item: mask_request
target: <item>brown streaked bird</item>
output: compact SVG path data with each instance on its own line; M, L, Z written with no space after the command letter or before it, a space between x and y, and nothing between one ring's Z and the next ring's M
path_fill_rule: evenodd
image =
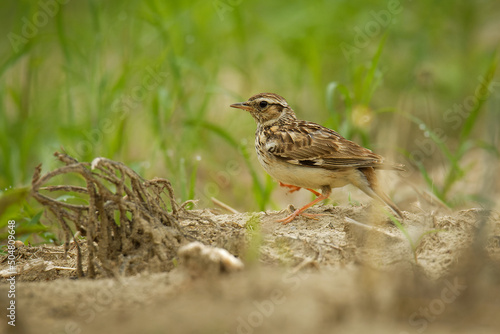
M404 170L404 165L385 163L383 157L343 137L335 131L318 124L297 119L295 113L284 98L274 93L261 93L251 97L245 102L232 104L231 107L249 111L257 124L257 129L255 135L255 145L259 161L263 168L284 187L289 187L291 192L304 188L314 193L317 198L288 216L277 221L287 224L300 214L311 216L302 212L315 204L328 198L332 188L342 187L348 184L356 186L368 195L385 203L402 218L402 213L387 195L381 190L375 173L375 169L383 169ZM321 193L312 189L321 189Z

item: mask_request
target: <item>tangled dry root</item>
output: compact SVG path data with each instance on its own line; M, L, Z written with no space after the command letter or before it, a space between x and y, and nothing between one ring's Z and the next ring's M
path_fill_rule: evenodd
M103 158L96 158L92 163L80 162L65 154L57 152L53 154L66 165L41 176L41 165L37 166L32 181L32 196L52 213L60 223L65 233L65 250L69 250L69 244L74 235L73 226L85 237L88 251L88 262L84 267L80 242L74 242L78 248L77 275L94 278L98 274L109 276L137 273L146 269L152 271L166 271L173 267L172 259L176 256L178 248L185 237L178 222L181 215L188 214L184 208L175 201L171 184L167 179L156 178L145 182L138 174L122 163ZM84 179L85 185L44 185L52 181L57 176L63 176L67 174L77 174ZM73 203L68 203L64 199L69 197L73 198ZM75 197L80 201L89 204L75 204Z

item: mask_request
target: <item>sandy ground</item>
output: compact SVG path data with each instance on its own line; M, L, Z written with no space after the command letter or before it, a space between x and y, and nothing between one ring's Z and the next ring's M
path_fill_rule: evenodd
M9 286L3 277L0 286L0 302L3 310L0 328L3 333L326 333L498 333L500 323L500 214L476 209L456 212L450 215L405 213L406 234L396 227L375 207L349 207L317 206L309 212L324 214L316 219L300 218L285 226L274 221L285 214L273 212L227 215L205 210L196 212L208 220L183 220L181 224L190 237L208 245L224 248L244 261L245 269L232 273L204 273L201 268L195 276L181 259L175 259L175 269L168 272L152 273L145 272L132 276L118 275L114 278L77 279L74 270L47 267L47 263L59 268L74 268L76 255L74 248L66 258L62 247L23 247L18 249L17 267L30 263L33 268L17 276L16 291L16 327L8 326L5 314ZM0 265L0 272L8 267L4 260Z

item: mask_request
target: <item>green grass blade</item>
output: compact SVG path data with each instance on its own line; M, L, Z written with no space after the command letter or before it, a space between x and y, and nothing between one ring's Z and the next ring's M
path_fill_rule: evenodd
M475 103L467 118L466 118L460 134L460 146L462 146L469 137L480 115L483 105L487 101L489 97L489 93L486 94L479 99L479 97L475 95ZM483 92L488 90L492 82L495 75L498 60L497 59L497 53L495 52L487 70L484 77L484 81L480 83L480 88L475 91Z
M189 184L188 199L193 199L195 198L195 194L197 175L198 169L201 159L199 156L197 156L194 163L190 176ZM188 209L193 207L190 205L188 205Z
M408 241L410 245L412 252L415 253L415 251L416 247L414 242L409 234L407 230L396 217L389 212L386 212L386 213L390 219L403 234Z
M235 147L239 151L242 156L247 167L251 175L253 186L254 196L259 206L259 210L264 210L268 202L270 190L267 185L266 187L261 180L251 161L250 153L248 151L247 145L241 144L237 142L229 132L222 127L211 123L206 121L196 121L195 123L201 127L206 129L216 134L222 138L233 147ZM186 124L193 124L195 121L187 121Z
M342 120L340 111L335 110L335 96L337 92L343 100L345 106L345 110L344 114L346 119L350 119L350 113L352 109L352 100L348 88L344 85L337 82L331 82L327 85L326 92L326 104L328 112L330 113L333 121L332 126L335 129L340 129L341 127Z
M445 156L449 162L451 162L454 168L459 168L457 160L455 156L449 149L445 144L445 142L439 138L435 132L431 129L421 120L417 117L406 113L402 114L409 119L414 123L419 126L419 127L423 132L427 132L432 141L433 141Z
M379 44L376 52L371 62L370 67L363 81L362 87L362 96L361 100L365 105L369 105L372 97L380 81L380 79L377 74L378 70L378 66L380 59L387 37L387 33L385 33L382 38Z
M261 219L257 213L250 215L245 225L247 233L249 240L247 248L245 254L245 259L247 263L252 264L256 264L260 258L260 254L261 248L263 242L263 238L261 230Z

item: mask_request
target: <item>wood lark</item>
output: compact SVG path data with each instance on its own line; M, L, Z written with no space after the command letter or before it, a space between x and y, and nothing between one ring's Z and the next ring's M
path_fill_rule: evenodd
M315 204L328 198L332 188L342 187L348 184L353 184L368 195L385 203L402 218L402 213L386 194L381 190L377 180L375 169L382 169L404 170L404 165L385 163L383 157L374 153L370 150L344 138L336 132L318 124L297 119L295 113L283 97L273 93L261 93L253 96L246 102L232 104L231 107L249 111L257 124L257 129L255 135L255 145L259 161L263 168L284 187L289 187L291 192L304 188L315 194L317 198L278 222L287 224L300 214L311 217L303 212ZM321 189L321 193L312 189Z

